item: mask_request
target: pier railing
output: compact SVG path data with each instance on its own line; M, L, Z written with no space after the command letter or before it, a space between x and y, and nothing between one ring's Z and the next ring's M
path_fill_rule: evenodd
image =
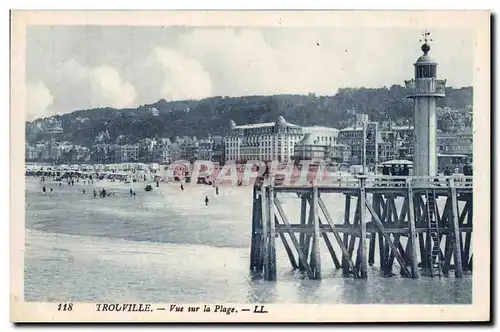
M398 176L372 175L368 176L360 175L343 175L341 176L328 176L320 180L302 181L295 179L291 179L288 183L282 179L271 176L271 183L276 187L283 187L306 188L315 186L329 188L360 188L360 179L364 179L363 184L365 188L378 188L383 187L388 189L406 187L410 185L415 189L432 188L438 188L449 187L451 179L456 188L472 188L473 184L473 176L427 176L423 177L411 176Z

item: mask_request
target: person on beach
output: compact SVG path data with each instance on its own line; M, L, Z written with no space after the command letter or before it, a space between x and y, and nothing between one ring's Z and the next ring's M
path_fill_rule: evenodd
M94 188L93 192L94 200L96 198L97 194L96 190Z
M216 186L216 195L219 195L219 188L220 187Z
M183 192L184 188L182 184L182 182L180 187Z
M46 187L44 185L42 189L43 193L47 192L46 191Z
M60 181L59 184L60 188L62 185L62 183Z
M134 191L133 194L134 198L136 195L136 193Z
M132 197L133 193L132 189L130 187L129 193L130 191L130 197Z
M81 190L83 191L83 195L85 195L85 189Z
M159 181L157 181L156 184L157 187L159 187Z
M206 196L205 199L205 205L207 206L209 201L208 196Z
M53 193L53 188L50 188L50 192Z

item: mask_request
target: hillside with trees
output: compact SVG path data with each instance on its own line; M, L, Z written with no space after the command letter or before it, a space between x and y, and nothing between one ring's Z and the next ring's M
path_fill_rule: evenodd
M216 97L195 101L169 101L161 100L155 103L131 109L121 109L105 108L81 110L66 114L53 116L62 123L63 133L61 139L85 146L91 146L98 134L106 130L109 134L105 141L113 144L118 136L126 143L134 143L145 137L154 138L173 138L177 136L190 136L203 137L209 135L225 135L230 118L239 124L274 121L281 114L289 122L301 125L318 125L342 128L352 124L355 112L368 114L371 120L378 121L404 119L411 119L413 112L412 100L405 98L406 91L403 86L394 85L389 88L341 88L334 96L298 95L250 96L240 97ZM445 98L438 101L438 107L447 107L470 112L472 103L472 86L458 89L447 88ZM38 125L43 119L25 123L28 142L39 141L41 133ZM438 127L443 130L450 126L448 121L457 121L460 114L438 121Z

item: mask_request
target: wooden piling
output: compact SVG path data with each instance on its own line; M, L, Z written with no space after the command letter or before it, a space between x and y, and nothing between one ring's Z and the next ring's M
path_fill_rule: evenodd
M391 240L389 236L386 232L384 227L382 223L376 215L371 206L367 204L366 206L374 217L374 221L377 226L382 232L383 233L386 240L390 246L392 251L394 254L404 273L404 276L408 277L410 274L404 262L403 258L399 252L397 247Z
M318 203L318 188L314 187L312 190L311 199L311 211L314 231L313 236L313 242L312 246L311 259L314 263L313 272L313 279L321 279L321 260L319 244L319 239L320 235L319 228Z
M252 206L252 221L251 242L250 263L250 271L253 271L255 266L256 261L255 256L256 249L255 240L257 236L256 227L256 189L255 185L253 189Z
M309 278L313 277L312 271L307 261L307 257L304 252L293 232L290 224L285 214L278 198L276 197L274 202L279 216L280 216L291 239L292 243L297 251L301 262L303 262L304 268Z
M291 248L283 232L279 232L279 235L285 248L285 250L288 256L293 269L299 268L298 267L298 265L295 259L295 257ZM278 226L280 225L278 221L278 219L276 215L275 218L275 225Z
M417 236L415 228L414 207L414 203L413 192L410 179L406 183L408 190L408 214L409 232L410 230L409 239L410 248L411 270L411 274L412 278L417 279L419 276L418 269L417 246Z
M300 197L301 201L300 220L300 222L301 226L305 226L307 222L307 197L305 197L302 193ZM302 251L305 251L305 234L300 232L299 237L299 243ZM300 257L299 258L299 266L300 270L304 271L306 266L302 263L304 263ZM307 254L306 256L306 261L307 259Z
M326 206L321 198L319 198L318 201L319 206L325 216L325 218L332 230L337 243L341 249L343 255L342 262L346 262L347 267L347 271L348 271L350 267L356 279L358 276L358 274L351 260L348 250L345 246L345 244L340 237L340 236L336 230L335 226L331 217L327 210Z
M370 238L369 247L369 253L368 262L369 266L373 266L374 265L375 255L376 235L377 234L373 233ZM379 205L378 201L379 199L379 195L374 194L372 197L372 204L373 208L378 215L378 210Z
M345 199L344 220L344 227L346 227L350 224L349 219L350 221L350 210L351 196L349 195L345 195ZM343 275L348 277L349 273L349 266L348 261L350 260L350 256L344 254L343 256L342 263ZM343 246L347 247L349 242L349 234L345 233L343 235Z
M257 186L253 186L253 198L252 221L252 228L251 243L250 266L251 271L257 272L258 268L259 260L260 235L259 231L261 231L260 226L260 203L259 198L257 192Z
M268 207L266 209L268 216L267 220L269 224L268 247L269 245L268 252L269 257L268 260L268 270L266 280L276 280L276 258L275 241L276 237L275 224L274 199L274 182L275 181L271 180L267 192L268 197L267 202Z
M263 266L264 278L266 280L268 280L269 252L269 244L268 240L269 234L269 226L267 208L268 210L268 193L267 186L263 186L261 189L261 219L262 225L261 248L261 258Z
M360 181L360 186L359 195L358 199L360 199L360 230L361 234L360 241L360 249L359 253L361 257L361 278L366 279L367 277L367 268L368 264L366 238L367 240L366 225L367 221L366 214L366 200L365 183L366 177L364 176L359 179Z
M457 195L455 185L453 178L449 178L449 183L451 199L451 211L450 209L452 220L454 239L454 262L455 276L458 278L462 278L462 264L460 238L460 231L457 212L458 210Z

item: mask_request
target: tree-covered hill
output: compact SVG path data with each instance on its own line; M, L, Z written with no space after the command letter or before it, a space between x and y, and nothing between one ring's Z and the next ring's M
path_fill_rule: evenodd
M191 136L203 137L210 133L214 135L223 135L228 128L230 118L239 124L274 121L281 114L289 122L301 125L318 125L342 128L351 124L353 119L353 108L356 112L368 114L372 120L379 121L411 118L413 111L412 101L406 98L404 86L394 85L389 88L342 88L334 96L298 95L250 96L240 97L216 97L200 100L176 101L170 102L161 100L153 104L145 105L132 109L118 109L106 108L81 110L66 114L55 116L62 123L63 131L63 139L78 144L89 146L93 144L97 134L107 130L109 134L108 143L114 142L121 134L127 142L135 142L146 137L154 138L182 136L186 135ZM472 104L472 86L458 89L446 88L446 98L438 101L438 106L456 109L463 109ZM27 140L31 142L37 141L41 137L36 125L41 119L26 123Z

